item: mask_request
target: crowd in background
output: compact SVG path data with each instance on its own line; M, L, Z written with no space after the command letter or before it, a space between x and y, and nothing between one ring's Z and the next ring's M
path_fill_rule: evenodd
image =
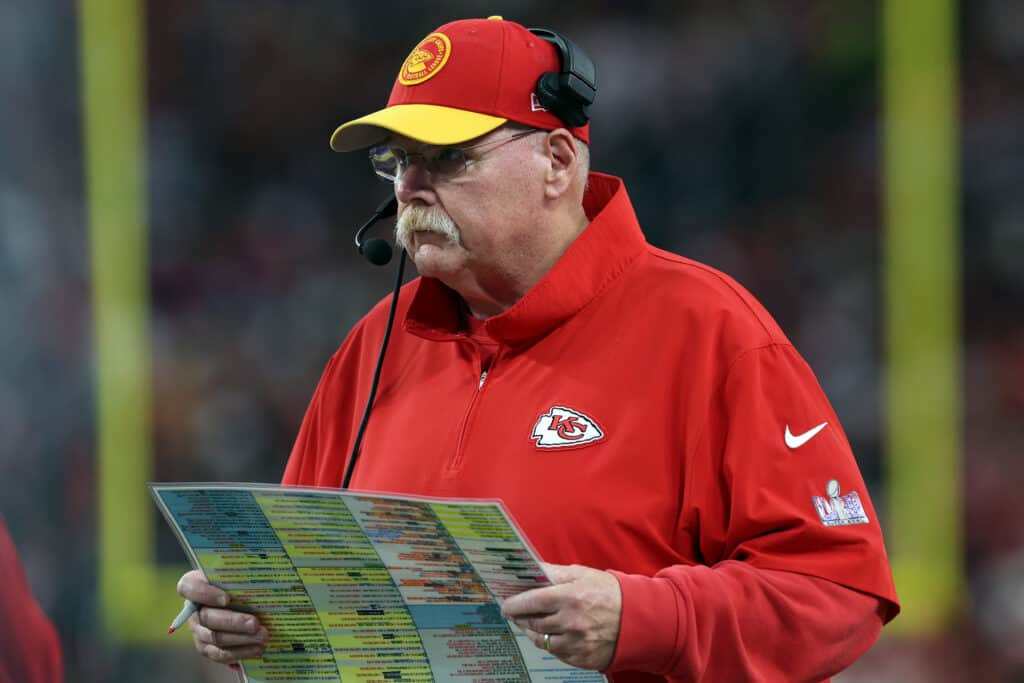
M448 19L492 14L564 32L589 53L598 66L599 88L592 128L593 167L623 177L650 242L725 270L762 300L815 370L844 425L885 526L885 462L884 441L880 38L878 3L856 1L570 1L510 0L500 3L441 0L426 4L266 0L148 2L146 13L147 176L155 477L161 480L277 481L320 371L349 328L390 287L391 271L368 265L352 248L352 233L389 191L359 154L334 155L326 143L336 124L382 106L401 60L420 37ZM107 639L97 620L95 392L76 9L72 2L16 0L0 4L0 386L0 504L36 595L62 635L68 681L182 680L181 674L230 681L187 651L122 646ZM840 681L1024 681L1024 457L1024 136L1024 6L1016 0L962 2L960 78L962 208L963 480L969 597L960 623L931 639L886 638ZM164 533L159 556L181 563L180 548ZM946 501L921 499L920 506L939 508Z

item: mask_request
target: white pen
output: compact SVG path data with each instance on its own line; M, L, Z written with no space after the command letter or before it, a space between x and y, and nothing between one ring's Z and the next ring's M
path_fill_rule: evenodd
M185 600L183 608L174 619L168 629L168 634L174 633L193 613L199 609L200 605L197 603L190 600Z

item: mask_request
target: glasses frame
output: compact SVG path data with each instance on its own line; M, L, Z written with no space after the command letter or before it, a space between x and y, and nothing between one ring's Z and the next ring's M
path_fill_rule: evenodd
M540 132L546 132L541 129L530 128L502 138L487 140L467 145L424 145L419 152L410 152L402 146L383 143L369 148L369 160L376 175L382 180L393 184L398 183L407 168L418 160L434 182L448 180L463 174L470 164L481 160L485 154L506 143ZM452 162L456 160L440 161L440 155L456 151L461 157L461 163L456 170L441 171L440 164ZM490 147L486 151L471 157L465 152ZM385 164L395 164L395 170L392 174L386 169ZM383 161L387 157L392 158L387 162Z

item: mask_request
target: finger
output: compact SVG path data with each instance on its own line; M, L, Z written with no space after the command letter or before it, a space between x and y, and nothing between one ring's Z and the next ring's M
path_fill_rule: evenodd
M214 645L223 649L254 645L265 645L269 637L269 633L265 627L261 627L253 634L218 631L209 628L197 622L195 625L189 624L193 634L194 641L209 645Z
M545 649L544 637L544 633L533 631L528 631L531 642L540 649Z
M605 659L602 655L596 655L593 648L577 636L566 633L548 633L546 638L543 632L526 631L529 638L536 647L547 652L570 665L585 669L602 670L610 662L610 658Z
M524 627L520 627L523 632L532 643L538 647L543 647L543 640L544 634Z
M255 615L231 610L207 607L192 615L189 621L191 627L193 618L210 630L252 635L257 633L261 627L259 620Z
M221 589L211 585L201 571L193 570L184 574L178 581L177 588L178 593L183 597L199 604L226 607L229 603L229 598L227 593Z
M505 600L502 606L502 614L507 618L523 618L547 615L557 612L561 603L565 588L558 585L552 585L526 591Z
M525 631L532 643L538 648L549 652L557 656L561 656L565 654L563 651L569 639L559 634L553 634L545 632L532 631Z
M203 656L215 662L229 665L234 664L243 659L252 659L261 657L264 653L265 649L264 645L254 645L232 648L220 648L214 645L204 644L197 643L196 647L198 652Z
M525 632L548 633L555 634L564 632L564 628L558 615L551 615L540 617L532 617L513 619L514 623Z

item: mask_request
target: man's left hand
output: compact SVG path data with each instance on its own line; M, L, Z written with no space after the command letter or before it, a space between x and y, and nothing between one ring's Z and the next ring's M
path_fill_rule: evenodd
M544 568L554 585L533 589L507 599L502 606L502 614L524 630L537 647L545 648L545 634L550 652L571 665L585 669L604 670L610 665L615 651L621 618L621 590L617 580L611 573L577 565L557 565L545 564Z

